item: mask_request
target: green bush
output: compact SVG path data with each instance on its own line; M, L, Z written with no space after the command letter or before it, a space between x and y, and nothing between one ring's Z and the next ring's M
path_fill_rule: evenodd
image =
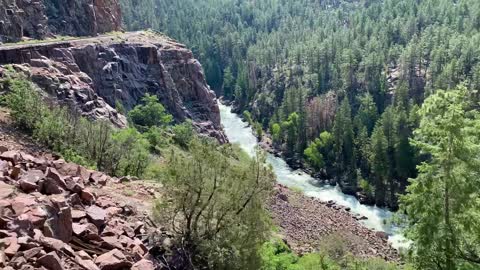
M177 125L176 125L172 128L173 134L173 138L175 142L176 143L182 147L187 148L191 141L194 139L195 133L192 123L188 121L185 122L181 124Z
M187 261L191 261L195 269L258 269L260 260L257 249L268 237L270 230L270 223L265 211L265 203L272 190L275 177L270 167L265 165L265 158L262 154L258 158L244 160L244 154L235 152L237 148L227 145L220 145L214 140L206 138L195 138L190 143L188 152L181 150L172 152L168 159L162 181L170 198L165 206L165 199L157 210L164 219L172 220L173 230L178 232L178 240L185 248L181 256Z
M37 123L44 115L48 111L38 91L34 87L32 83L24 79L6 78L8 79L2 81L3 87L10 90L10 94L5 96L5 103L11 110L11 114L17 125L26 130L32 132Z
M153 126L163 127L169 124L173 121L172 115L168 114L163 105L159 101L157 96L151 95L147 93L142 99L142 105L137 106L128 113L128 115L131 120L140 131L144 131Z
M111 145L108 152L109 156L109 161L110 171L114 172L117 175L130 175L141 176L149 164L150 158L149 148L150 146L149 142L134 128L130 128L117 131L112 134Z
M33 84L20 76L12 76L0 82L3 89L7 89L8 93L5 97L6 105L10 109L13 119L17 125L32 134L33 138L60 154L68 161L75 162L93 168L97 168L113 175L131 175L140 176L148 165L150 144L143 136L134 129L120 130L115 130L108 121L90 121L82 117L78 113L56 105L48 106Z

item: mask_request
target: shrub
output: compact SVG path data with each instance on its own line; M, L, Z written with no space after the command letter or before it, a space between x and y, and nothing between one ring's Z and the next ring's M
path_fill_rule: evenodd
M190 143L193 139L195 135L195 132L192 123L189 121L187 121L181 124L177 125L176 125L172 128L173 134L173 138L175 142L176 143L182 147L187 148Z
M270 168L265 165L265 159L262 154L258 158L240 162L239 156L244 157L228 145L221 146L214 140L203 138L195 138L190 142L188 156L181 151L173 151L169 156L163 181L168 194L171 198L167 206L159 208L163 216L168 215L172 221L173 230L177 232L185 251L180 255L187 261L192 261L194 268L225 269L257 269L260 261L257 251L258 247L267 237L270 229L269 222L264 209L264 204L273 187L274 175Z
M17 125L31 133L33 137L41 143L60 153L67 161L76 162L89 167L95 167L113 175L131 175L140 176L148 165L149 159L149 142L139 133L135 129L119 130L114 130L108 121L89 121L81 116L76 112L67 108L54 105L48 106L32 83L20 76L12 77L0 82L2 88L10 90L5 97L6 105L10 108L12 117Z
M144 131L153 126L163 127L169 124L173 121L172 115L168 114L163 105L159 101L157 96L151 95L147 93L142 99L142 105L137 106L128 113L128 115L131 120L140 131Z
M22 128L30 132L34 129L36 124L44 115L48 111L38 91L33 87L32 83L24 79L7 78L6 80L2 81L3 88L9 89L9 94L5 98L6 105L11 109L11 114L17 125Z

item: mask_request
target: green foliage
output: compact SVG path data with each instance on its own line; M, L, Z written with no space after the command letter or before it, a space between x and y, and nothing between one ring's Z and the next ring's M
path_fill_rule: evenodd
M478 222L480 203L479 167L480 135L480 114L475 108L476 104L472 103L471 93L467 91L466 86L461 85L454 90L447 91L439 90L426 100L419 112L421 119L419 128L415 130L415 134L412 144L420 149L428 158L425 162L418 166L419 174L416 178L412 179L406 195L402 197L401 209L408 214L406 235L413 241L412 256L415 266L419 269L472 269L480 267L480 240L479 236L480 226Z
M173 138L176 143L182 147L187 148L190 143L194 138L195 136L195 132L192 123L189 121L187 121L181 124L177 125L176 125L172 128L173 134Z
M282 132L280 124L276 123L275 123L271 126L270 131L270 133L272 136L273 143L277 145L280 143L281 143Z
M147 139L145 139L135 128L129 128L120 130L112 134L111 139L111 145L108 150L110 158L109 160L110 170L120 175L134 175L138 176L142 174L148 165L150 160L150 156L149 149L150 145Z
M160 153L160 149L168 145L169 142L167 133L165 129L157 126L151 126L147 131L143 133L144 138L148 140L151 150L154 152Z
M262 259L262 265L260 270L394 270L409 269L408 266L401 267L394 264L388 263L380 259L374 259L362 260L354 258L346 254L343 254L335 259L334 259L324 252L318 253L309 253L300 257L294 254L282 240L278 239L273 239L263 244L260 250L260 255ZM338 246L339 245L327 239L327 242Z
M249 159L247 155L236 148L228 145L219 145L214 141L204 138L196 138L190 142L188 155L181 151L173 151L169 157L164 175L162 179L168 194L171 198L165 206L157 209L164 215L170 215L174 231L178 233L180 241L185 248L185 253L179 254L192 263L196 268L207 267L214 269L256 269L260 261L257 252L259 245L263 243L268 235L270 230L269 220L266 215L264 205L273 187L275 177L270 167L266 166L264 157L260 152L255 159Z
M255 134L257 138L261 139L263 135L263 128L261 124L257 122L255 122L254 125Z
M22 78L18 79L12 78L8 78L2 82L4 88L11 90L12 94L5 96L5 104L12 110L11 114L18 126L24 129L32 130L45 113L46 107L42 100L38 90L33 87L32 83Z
M383 132L387 141L385 186L382 204L396 209L397 194L405 191L408 177L416 177L416 166L419 161L415 149L407 143L413 129L419 125L415 112L424 99L438 89L453 89L459 82L466 81L468 89L480 89L480 50L478 44L480 40L480 5L478 0L442 0L320 1L303 0L291 1L270 0L254 1L220 0L148 0L140 7L132 0L121 0L125 22L130 29L137 30L139 26L147 26L162 31L188 45L203 64L208 82L217 93L233 100L240 111L249 110L253 119L265 126L269 123L277 123L282 127L275 133L271 130L275 145L289 157L300 159L309 142L314 141L323 130L333 133L338 146L332 155L338 158L331 175L339 184L353 194L356 184L357 168L362 178L372 181L378 173L370 167L370 139L376 123L381 117ZM350 104L349 120L342 123L352 122L353 135L348 124L343 132L333 127L334 118L347 119L343 116L338 117L338 106L345 98ZM292 139L283 123L294 112L299 115L296 138ZM345 153L352 154L352 158L345 158Z
M10 110L15 123L28 132L41 143L60 153L68 161L76 162L89 167L102 170L113 175L131 175L140 176L149 162L149 143L135 129L119 130L112 129L111 124L102 121L92 122L80 116L75 112L63 107L47 105L32 83L21 77L13 76L5 81L0 82L2 88L9 89L6 98L6 103Z
M334 152L336 157L335 166L337 181L351 192L355 191L357 187L355 154L354 145L354 137L352 120L351 115L351 108L348 99L344 99L336 115L333 128L334 146Z
M294 112L289 115L287 120L282 122L282 130L286 130L286 135L285 139L286 143L287 156L293 156L295 153L298 140L300 122L300 118L298 114L299 113Z
M173 117L167 113L163 105L159 101L157 96L151 95L147 93L142 99L142 105L138 105L127 114L131 120L139 129L144 130L154 126L160 127L164 127L169 124L173 121Z
M304 154L306 158L308 163L316 169L319 170L323 168L327 165L331 165L331 159L329 159L329 155L331 151L333 144L333 137L329 132L325 131L320 134L320 137L316 139L310 144L308 148L305 149Z
M248 124L251 125L253 122L253 120L250 112L248 111L244 111L243 113L243 117Z

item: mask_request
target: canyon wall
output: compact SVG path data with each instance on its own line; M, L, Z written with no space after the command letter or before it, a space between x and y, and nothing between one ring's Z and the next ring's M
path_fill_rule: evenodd
M82 114L91 119L108 119L118 127L125 127L127 123L126 118L115 109L116 102L121 102L127 111L139 103L141 98L147 93L157 95L160 101L174 117L179 122L189 118L201 133L217 138L221 143L226 141L220 122L220 115L215 95L206 83L201 65L193 56L191 51L167 37L148 32L136 32L117 35L51 43L0 47L0 65L10 65L18 71L22 72L51 97L78 110Z
M15 42L19 41L23 38L42 39L56 35L67 36L93 36L103 33L121 30L122 19L120 6L117 0L0 0L0 42Z

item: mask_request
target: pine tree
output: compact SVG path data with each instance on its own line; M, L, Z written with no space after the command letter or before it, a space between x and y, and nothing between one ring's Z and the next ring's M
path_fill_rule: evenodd
M355 161L356 161L354 147L354 141L353 126L351 118L351 108L348 99L345 98L337 112L334 123L333 132L335 142L334 145L334 150L336 158L335 167L337 181L342 187L345 193L355 193L357 186L357 181Z
M378 206L384 206L386 201L386 187L388 175L388 166L389 168L387 150L388 152L388 144L387 139L384 133L384 129L381 121L379 120L373 131L371 138L371 147L370 166L372 169L373 183L372 183L375 189L375 201Z
M420 126L415 132L413 144L430 157L427 161L418 166L419 174L416 178L411 180L407 195L403 196L401 207L407 214L407 237L413 240L413 258L418 269L443 269L447 270L464 269L477 269L480 265L480 226L478 219L480 204L480 185L479 181L480 169L480 160L478 154L480 150L480 113L471 107L469 93L463 85L452 91L444 91L440 90L426 100L419 112L421 119Z

